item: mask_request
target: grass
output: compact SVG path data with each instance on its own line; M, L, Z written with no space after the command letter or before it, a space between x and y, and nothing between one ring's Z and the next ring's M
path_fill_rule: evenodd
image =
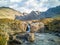
M4 31L0 30L0 45L6 45L7 41L7 37L4 33Z
M22 13L11 8L7 7L0 7L0 18L4 18L15 19L15 15L22 15Z
M5 31L9 33L20 32L24 32L25 30L23 26L24 25L22 21L18 20L14 20L5 18L6 19L0 19L0 29ZM23 28L22 29L22 27L23 27Z

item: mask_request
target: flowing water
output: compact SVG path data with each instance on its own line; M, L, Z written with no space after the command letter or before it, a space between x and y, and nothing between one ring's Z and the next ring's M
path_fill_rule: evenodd
M36 33L35 36L35 41L33 43L29 43L31 42L20 44L23 45L60 45L60 37L56 36L52 34L47 33L43 33L39 34L41 33Z

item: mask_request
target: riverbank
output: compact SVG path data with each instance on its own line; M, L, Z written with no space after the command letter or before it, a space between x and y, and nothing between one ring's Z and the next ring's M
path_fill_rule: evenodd
M60 37L56 35L55 36L55 32L54 34L52 33L33 33L35 34L35 38L34 42L28 42L30 41L24 42L21 44L14 43L16 44L13 45L17 44L15 45L60 45L59 41L60 43ZM20 37L19 40L21 40L22 41ZM18 34L17 36L19 37ZM11 42L10 44L12 45Z

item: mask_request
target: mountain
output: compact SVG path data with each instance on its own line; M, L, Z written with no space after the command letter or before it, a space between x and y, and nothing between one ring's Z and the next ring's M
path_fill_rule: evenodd
M53 17L58 15L56 14L60 14L60 6L56 6L58 7L51 8L46 11L47 12L41 12L43 13L39 14L41 16L42 15L46 18L48 18Z
M34 20L46 18L50 18L54 17L58 15L59 17L60 13L60 6L58 6L56 7L50 8L46 11L45 12L33 11L30 13L26 15L22 16L16 16L16 19L25 20Z
M15 10L11 8L7 7L0 7L0 18L4 18L15 19L15 15L19 15L18 16L22 15L22 13Z
M40 14L40 12L38 11L32 11L32 12L26 15L22 16L18 17L20 16L16 16L16 19L25 20L33 20L38 19L38 14Z

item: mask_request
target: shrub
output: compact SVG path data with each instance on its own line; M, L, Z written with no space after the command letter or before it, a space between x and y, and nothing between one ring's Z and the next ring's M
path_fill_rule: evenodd
M49 24L49 30L56 32L60 32L60 20L54 20L50 23Z
M5 31L0 30L0 45L7 45L7 38L4 32Z

